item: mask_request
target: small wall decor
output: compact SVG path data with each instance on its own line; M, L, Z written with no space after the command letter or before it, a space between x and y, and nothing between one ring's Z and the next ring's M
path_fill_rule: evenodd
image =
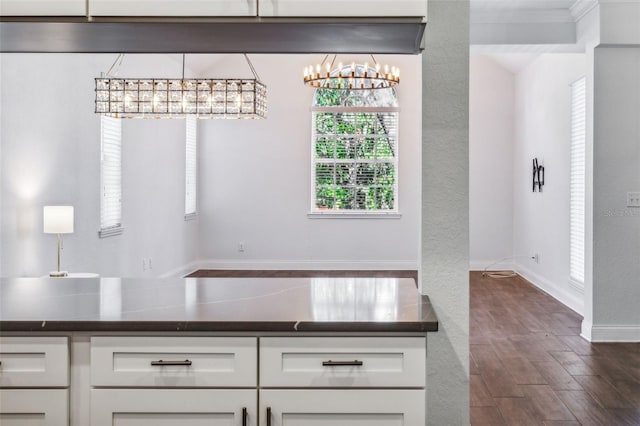
M544 178L545 170L543 165L539 165L537 158L533 158L533 171L532 176L533 188L533 192L536 192L536 187L538 190L538 192L542 192L542 188L544 184Z

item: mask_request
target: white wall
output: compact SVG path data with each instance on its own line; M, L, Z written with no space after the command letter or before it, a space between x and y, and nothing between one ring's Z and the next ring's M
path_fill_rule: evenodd
M516 268L519 273L578 312L583 312L583 295L568 285L569 269L569 183L570 161L570 84L586 73L585 54L544 54L516 76L514 168L513 188L514 200L514 242L513 251L516 258ZM536 158L545 168L545 184L542 192L532 192L532 158ZM539 254L539 263L535 263L530 257Z
M98 238L100 194L100 119L94 112L94 79L109 67L117 55L23 54L2 54L1 98L2 188L1 265L4 276L41 276L56 267L55 235L42 234L42 206L49 204L69 204L75 206L75 233L64 237L62 268L71 271L97 272L103 275L116 276L160 275L190 262L195 258L197 221L185 222L183 218L184 188L184 138L185 126L183 121L124 121L123 126L123 224L125 229L123 235L102 239ZM181 70L175 57L127 55L121 69L121 76L144 77L162 70L177 76ZM142 272L142 257L152 259L153 270Z
M204 267L313 269L320 268L375 269L416 269L418 264L418 242L420 153L420 92L421 64L419 56L376 56L379 62L396 64L401 68L402 81L398 88L398 96L401 107L399 137L399 209L402 217L398 219L317 219L307 217L311 204L311 107L314 91L302 84L302 69L323 59L321 55L249 55L256 69L268 90L268 119L253 121L206 121L201 123L200 222L200 262ZM252 76L242 56L212 55L213 65L210 70L220 77L231 75ZM245 252L238 252L239 242L244 242ZM361 60L371 62L370 57L364 56Z
M622 48L608 47L595 48L594 77L595 93L593 171L594 190L593 207L593 329L583 327L583 331L592 340L640 340L640 311L638 304L640 297L640 208L626 208L626 192L640 192L640 73L640 48L638 44Z
M469 149L470 237L470 265L472 270L481 270L493 264L490 269L513 269L513 186L514 104L514 75L489 56L478 54L472 54L470 60L470 93Z

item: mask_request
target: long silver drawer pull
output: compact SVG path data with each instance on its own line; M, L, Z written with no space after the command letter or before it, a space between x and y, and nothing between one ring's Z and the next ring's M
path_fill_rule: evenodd
M192 361L188 360L180 361L172 360L164 361L166 360L151 361L151 365L154 366L190 366L192 365Z
M329 360L327 361L323 361L322 364L324 366L363 366L363 361L358 360L348 361L337 361Z
M271 411L271 407L267 407L266 412L266 422L267 426L271 426L272 424L271 419L272 415Z
M247 409L248 408L244 407L242 409L242 426L247 426L247 420L248 414Z

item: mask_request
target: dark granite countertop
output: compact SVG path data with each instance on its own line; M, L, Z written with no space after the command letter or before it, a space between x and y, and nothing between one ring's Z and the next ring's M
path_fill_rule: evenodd
M0 332L17 331L80 331L109 332L142 331L157 332L347 332L420 333L438 330L438 321L428 298L419 294L413 279L403 278L197 278L173 279L97 278L0 278Z

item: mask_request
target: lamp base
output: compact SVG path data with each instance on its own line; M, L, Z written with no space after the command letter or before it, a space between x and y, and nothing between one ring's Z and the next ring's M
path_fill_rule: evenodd
M66 271L52 271L49 273L49 277L66 277L68 274L68 272Z

